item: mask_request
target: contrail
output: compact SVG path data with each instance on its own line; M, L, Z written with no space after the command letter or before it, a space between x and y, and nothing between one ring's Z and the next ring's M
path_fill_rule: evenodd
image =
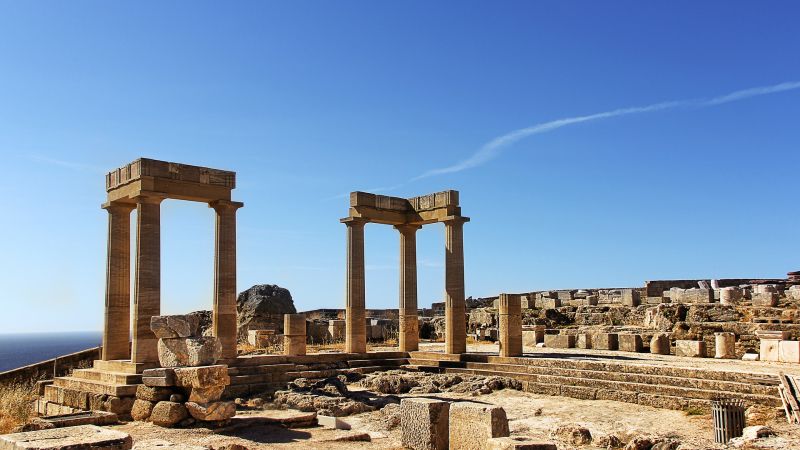
M564 127L581 123L628 115L640 114L682 107L706 107L719 105L758 96L792 90L800 88L800 81L792 81L769 86L756 87L737 91L717 97L679 100L659 103L649 105L624 108L587 115L560 119L541 123L513 131L493 139L485 144L470 157L453 165L442 168L430 170L410 180L414 181L436 175L459 172L482 165L497 157L503 149L527 137L552 131Z

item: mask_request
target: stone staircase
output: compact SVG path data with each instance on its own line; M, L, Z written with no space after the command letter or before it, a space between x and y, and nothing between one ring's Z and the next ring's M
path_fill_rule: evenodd
M534 393L563 396L583 399L614 400L676 410L697 409L705 411L710 410L710 400L721 397L742 399L747 405L758 404L780 408L781 401L777 391L778 377L763 374L670 366L608 360L543 357L522 357L508 358L483 354L456 355L431 352L410 352L409 364L401 367L410 370L492 376L508 376L522 381L525 390Z

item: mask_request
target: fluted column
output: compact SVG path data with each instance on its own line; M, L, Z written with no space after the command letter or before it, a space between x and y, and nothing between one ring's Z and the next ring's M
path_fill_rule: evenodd
M216 211L215 234L214 282L214 297L212 319L212 327L213 335L218 338L222 346L222 359L233 359L237 357L237 345L236 268L236 212L244 203L221 200L209 204Z
M466 318L464 275L463 235L463 224L469 219L462 217L452 217L445 221L445 243L446 247L445 268L445 309L446 331L445 344L447 353L458 354L466 352Z
M400 232L400 275L399 330L399 350L404 352L415 351L419 349L419 328L417 303L417 270L416 247L416 232L422 226L414 225L399 225L394 227Z
M109 203L102 206L108 213L107 267L104 323L101 359L106 361L111 360L125 360L130 358L130 305L131 301L130 292L130 213L136 205L119 203Z
M150 320L152 316L160 315L160 204L163 198L155 196L140 196L135 198L137 205L136 255L132 353L131 357L132 363L145 363L158 362L157 339L150 327Z
M519 356L523 354L522 336L521 296L517 294L500 294L498 302L499 324L499 355L503 357L508 357Z
M346 291L346 353L366 353L365 301L365 277L364 254L364 226L368 222L362 219L351 218L343 220L347 228L347 268Z

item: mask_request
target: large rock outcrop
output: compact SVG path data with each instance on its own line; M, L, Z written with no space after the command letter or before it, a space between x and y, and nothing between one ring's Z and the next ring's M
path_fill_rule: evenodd
M283 333L283 315L297 313L289 290L276 285L265 285L256 285L240 293L237 299L237 315L238 337L240 341L245 341L249 330L274 329L279 333Z

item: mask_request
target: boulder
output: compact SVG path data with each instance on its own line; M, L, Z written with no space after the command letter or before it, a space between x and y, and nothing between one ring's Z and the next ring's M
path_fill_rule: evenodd
M279 333L283 333L283 314L296 314L296 310L289 290L275 285L265 285L256 285L247 290L240 293L237 299L237 318L238 336L240 341L245 341L249 330L274 329Z
M200 366L211 365L221 358L222 349L219 340L215 337L198 337L194 338L181 338L159 339L158 344L158 351L159 361L162 367L169 367Z
M150 401L137 399L134 403L131 412L131 416L134 421L144 421L148 420L151 415L156 403Z
M153 408L150 417L150 421L156 425L164 427L172 427L187 418L189 414L186 407L179 403L164 401L157 403Z
M234 402L216 402L208 404L200 404L193 402L187 402L185 405L190 415L196 419L202 421L223 421L232 418L236 413L236 407Z
M175 368L176 382L178 386L189 388L207 388L217 386L226 386L230 383L230 379L226 365L215 365L213 366Z
M173 315L155 316L151 317L150 327L157 338L186 338L199 336L199 331L200 319L199 315L193 314L185 315Z
M160 387L151 387L143 385L138 385L136 392L136 398L139 400L144 400L152 402L164 401L168 400L173 393L172 389Z

